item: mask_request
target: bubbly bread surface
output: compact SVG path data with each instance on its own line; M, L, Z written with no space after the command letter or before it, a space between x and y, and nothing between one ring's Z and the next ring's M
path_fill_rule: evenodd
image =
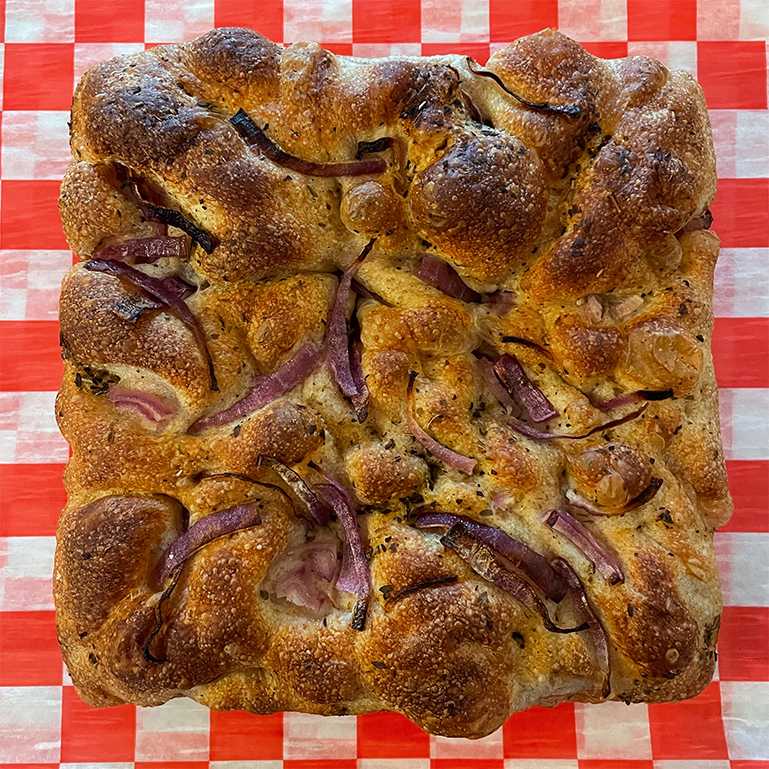
M183 695L215 708L342 714L397 710L433 733L477 738L492 731L513 711L570 700L665 701L693 696L712 678L721 605L711 534L730 514L711 352L713 272L719 248L707 211L716 183L711 133L701 89L691 77L643 57L603 61L559 33L547 31L521 39L492 55L485 70L462 57L364 59L336 56L312 43L280 47L246 29L221 29L190 42L107 61L84 74L74 97L71 131L73 159L62 185L59 208L70 245L81 258L62 285L61 326L65 373L57 404L57 419L73 453L65 476L69 499L59 524L54 584L59 637L79 694L96 706L128 702L152 706ZM338 520L309 522L301 498L264 458L293 469L319 497L333 478L354 502L371 584L363 624L354 620L361 598L338 581L351 536ZM502 532L570 575L568 597L552 600L521 566L472 539L473 524L425 528L414 522L430 513L461 516ZM246 504L259 522L205 541L166 580L169 549L205 518ZM341 301L360 359L368 408L343 393L329 348ZM304 348L321 355L292 388L233 420L211 419L289 367ZM104 262L129 261L139 239L179 252L135 261L131 268L176 291L199 327L197 336L185 311ZM521 386L545 396L555 415L536 423L527 417ZM511 389L495 372L499 360L514 361L525 378ZM555 510L600 544L600 553L554 522ZM258 134L244 135L232 119L241 109ZM355 173L319 175L333 163L351 163ZM499 563L522 592L504 588ZM606 579L607 552L621 577ZM158 222L158 207L182 217Z

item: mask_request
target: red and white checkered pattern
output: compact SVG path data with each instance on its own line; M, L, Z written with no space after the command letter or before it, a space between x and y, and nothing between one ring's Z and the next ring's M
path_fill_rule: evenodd
M0 0L0 247L0 768L129 769L353 769L769 769L769 263L769 113L767 109L767 47L769 3L759 0L109 0ZM316 39L340 53L361 55L467 53L482 61L508 41L546 26L558 26L600 56L650 55L697 75L706 92L718 151L719 192L713 209L723 248L716 278L715 356L735 516L716 537L725 597L717 679L695 701L661 705L565 705L514 715L500 731L478 742L430 737L398 715L386 714L326 719L294 713L258 717L236 712L212 713L191 701L177 699L158 709L124 707L94 711L79 701L58 655L50 586L56 517L64 501L61 475L68 451L54 424L54 394L60 374L56 304L58 284L71 262L56 214L57 185L67 161L67 112L74 79L94 62L154 44L188 39L214 26L247 24L276 40Z

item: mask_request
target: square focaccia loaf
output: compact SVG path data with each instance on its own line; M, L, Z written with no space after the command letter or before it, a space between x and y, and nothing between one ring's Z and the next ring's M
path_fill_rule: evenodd
M69 500L59 523L54 582L59 636L74 683L88 703L154 705L184 694L213 708L343 714L392 709L437 734L478 737L493 731L515 710L565 701L663 701L693 696L711 679L721 607L711 534L730 514L710 348L713 272L719 248L707 208L715 192L714 154L703 94L693 78L640 56L606 62L552 30L526 37L495 53L484 67L462 56L368 59L336 56L314 44L277 45L246 29L221 29L194 40L104 62L85 73L73 99L71 134L73 159L61 187L60 208L66 235L80 259L63 283L60 312L65 373L57 404L57 419L73 453L65 476Z

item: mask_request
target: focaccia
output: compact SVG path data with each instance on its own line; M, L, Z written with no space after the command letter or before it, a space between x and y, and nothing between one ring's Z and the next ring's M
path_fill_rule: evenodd
M717 237L708 229L716 179L710 126L701 90L691 77L643 57L604 61L555 31L524 37L494 54L485 67L463 56L368 59L337 56L311 43L281 47L246 29L220 29L187 44L163 46L96 65L82 77L74 98L71 127L72 161L61 187L61 217L70 246L81 257L63 283L60 312L64 378L55 408L72 453L65 479L69 500L59 523L54 585L59 635L67 665L82 698L95 705L155 705L184 694L213 708L341 714L396 710L433 733L477 738L492 731L513 711L565 701L665 701L693 696L711 679L721 609L712 533L730 515L710 346Z

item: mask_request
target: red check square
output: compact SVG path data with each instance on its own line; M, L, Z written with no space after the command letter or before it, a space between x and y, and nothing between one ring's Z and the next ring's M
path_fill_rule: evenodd
M764 41L707 41L698 43L697 50L698 78L705 92L707 102L709 109L765 109L767 105L767 71L766 48Z
M490 0L489 11L490 38L492 42L509 42L521 36L533 33L545 28L558 26L558 0L517 0L513 3L508 0Z
M81 43L130 42L141 41L144 37L144 0L112 0L108 2L93 2L93 0L75 0L75 41Z
M455 758L453 759L432 759L430 763L431 769L503 769L505 763L501 760L489 759L479 759Z
M55 321L0 321L0 391L37 391L58 389L63 369L59 341L59 324ZM18 351L24 351L23 355Z
M617 760L592 759L588 760L580 760L578 764L579 769L653 769L653 762L645 760Z
M277 42L283 41L283 0L215 0L214 7L215 27L240 26L250 27L265 37Z
M60 685L62 681L62 663L56 633L54 612L42 611L38 612L3 612L0 618L0 686L53 686Z
M719 637L719 678L724 681L769 681L769 651L767 647L769 636L769 607L745 607L725 606L723 612Z
M729 485L734 505L734 514L722 530L740 532L769 532L769 462L758 460L728 460L726 466L729 479Z
M63 687L62 707L61 742L61 763L111 762L134 761L135 728L135 707L127 705L100 709L92 708L81 700L73 687L67 686Z
M361 715L357 719L357 753L360 758L419 758L429 755L430 749L428 735L402 715L394 713L381 712Z
M568 758L576 755L576 733L574 707L572 703L564 703L554 708L534 708L512 715L503 726L503 753L506 758Z
M420 0L352 0L352 20L353 40L357 43L392 43L419 42L421 38L421 11Z
M54 536L59 513L66 503L66 495L63 485L63 477L64 467L59 464L0 464L0 537L17 536Z
M0 249L67 249L67 244L59 221L58 206L59 181L15 181L4 180L0 189Z
M716 197L711 205L714 220L713 229L720 236L722 248L752 247L769 247L769 179L741 179L719 179Z
M701 759L726 759L728 755L722 720L719 682L713 682L696 698L681 702L648 705L649 722L653 756L658 760L665 759L683 759L695 756Z
M713 355L717 382L720 387L742 387L769 388L769 318L722 318L714 319L713 338Z
M283 754L283 718L281 713L260 716L240 711L226 711L222 712L212 711L210 723L210 759L219 761L233 760L281 759Z
M357 761L353 759L340 760L336 759L303 759L299 760L295 759L293 760L284 760L282 763L283 769L357 769Z
M175 761L171 764L168 762L140 762L136 761L134 765L134 769L169 769L170 766L174 769L209 769L209 763L204 761Z
M70 110L74 77L74 45L66 43L24 44L9 44L5 44L4 96L3 109L8 110Z
M682 40L695 40L697 35L697 4L696 0L647 0L627 0L628 26L628 39L633 41Z

